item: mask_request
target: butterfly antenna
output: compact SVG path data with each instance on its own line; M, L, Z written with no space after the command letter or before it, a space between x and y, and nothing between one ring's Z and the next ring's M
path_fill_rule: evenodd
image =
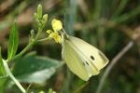
M65 30L66 29L62 29L61 31L61 35L66 39L69 37Z

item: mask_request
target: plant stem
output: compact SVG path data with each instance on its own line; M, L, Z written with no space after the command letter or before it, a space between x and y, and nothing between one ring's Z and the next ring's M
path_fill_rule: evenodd
M31 42L18 54L9 61L14 60L20 58L24 53L32 47L35 42L36 41L33 41Z
M42 31L41 29L38 29L38 32L35 38L33 39L35 40L31 40L25 48L18 54L9 61L14 60L20 58L26 51L27 53L27 49L28 51L37 41L37 40L39 37Z
M37 42L40 42L45 41L50 39L49 36L48 38L44 38L44 39L37 40Z
M134 42L132 41L130 41L120 52L116 55L110 63L110 64L106 70L105 71L101 79L98 87L96 93L101 93L105 80L106 82L107 77L109 74L111 70L121 57L134 45Z
M42 29L38 29L38 32L34 39L29 41L28 45L19 53L14 57L12 59L5 61L4 59L3 62L4 66L7 73L8 76L9 74L9 76L14 82L22 92L22 93L26 93L26 91L15 77L14 77L9 68L7 62L10 62L11 61L19 58L31 48L37 41L42 31Z
M13 75L10 70L8 66L6 61L4 60L3 59L3 63L6 71L8 75L14 82L22 92L22 93L26 93L26 91L18 81Z

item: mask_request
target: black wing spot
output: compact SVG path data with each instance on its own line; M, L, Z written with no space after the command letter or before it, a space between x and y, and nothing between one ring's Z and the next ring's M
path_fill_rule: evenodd
M95 60L95 59L91 54L90 58L93 60Z
M81 63L85 66L88 65L89 67L89 63L86 61Z
M85 64L86 63L82 62L83 66L85 66Z
M86 61L85 63L88 65L90 64Z

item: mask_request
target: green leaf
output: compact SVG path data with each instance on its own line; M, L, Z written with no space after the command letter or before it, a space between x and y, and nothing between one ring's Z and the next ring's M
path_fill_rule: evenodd
M58 61L54 60L47 57L41 57L34 55L29 55L27 56L26 56L19 60L21 62L16 62L15 66L13 70L13 73L16 78L21 82L31 83L40 84L44 84L44 82L48 79L55 73L56 69L56 67L60 66L62 64L58 62L60 61Z
M18 48L19 40L18 35L18 31L16 22L14 22L14 25L13 23L12 28L10 32L9 42L8 49L8 59L11 59L16 53Z
M3 62L1 54L1 46L0 49L0 78L2 78L6 77L6 72L3 65Z

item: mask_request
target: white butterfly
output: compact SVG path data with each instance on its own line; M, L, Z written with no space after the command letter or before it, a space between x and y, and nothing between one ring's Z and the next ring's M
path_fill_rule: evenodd
M71 71L83 80L85 81L89 80L89 79L92 75L96 75L99 74L100 70L104 67L106 66L109 61L107 57L99 50L93 46L84 41L83 40L76 37L70 36L68 35L64 32L62 32L62 55L63 59L66 63L68 67L69 67Z
M105 55L99 50L91 45L87 43L81 39L71 36L67 35L63 28L62 23L60 20L54 19L52 21L52 27L54 31L48 31L49 35L49 37L54 39L56 41L54 42L61 43L62 45L62 55L63 59L66 63L68 67L69 67L71 71L83 80L85 81L89 80L89 79L92 75L96 75L99 74L101 69L106 66L109 61Z

